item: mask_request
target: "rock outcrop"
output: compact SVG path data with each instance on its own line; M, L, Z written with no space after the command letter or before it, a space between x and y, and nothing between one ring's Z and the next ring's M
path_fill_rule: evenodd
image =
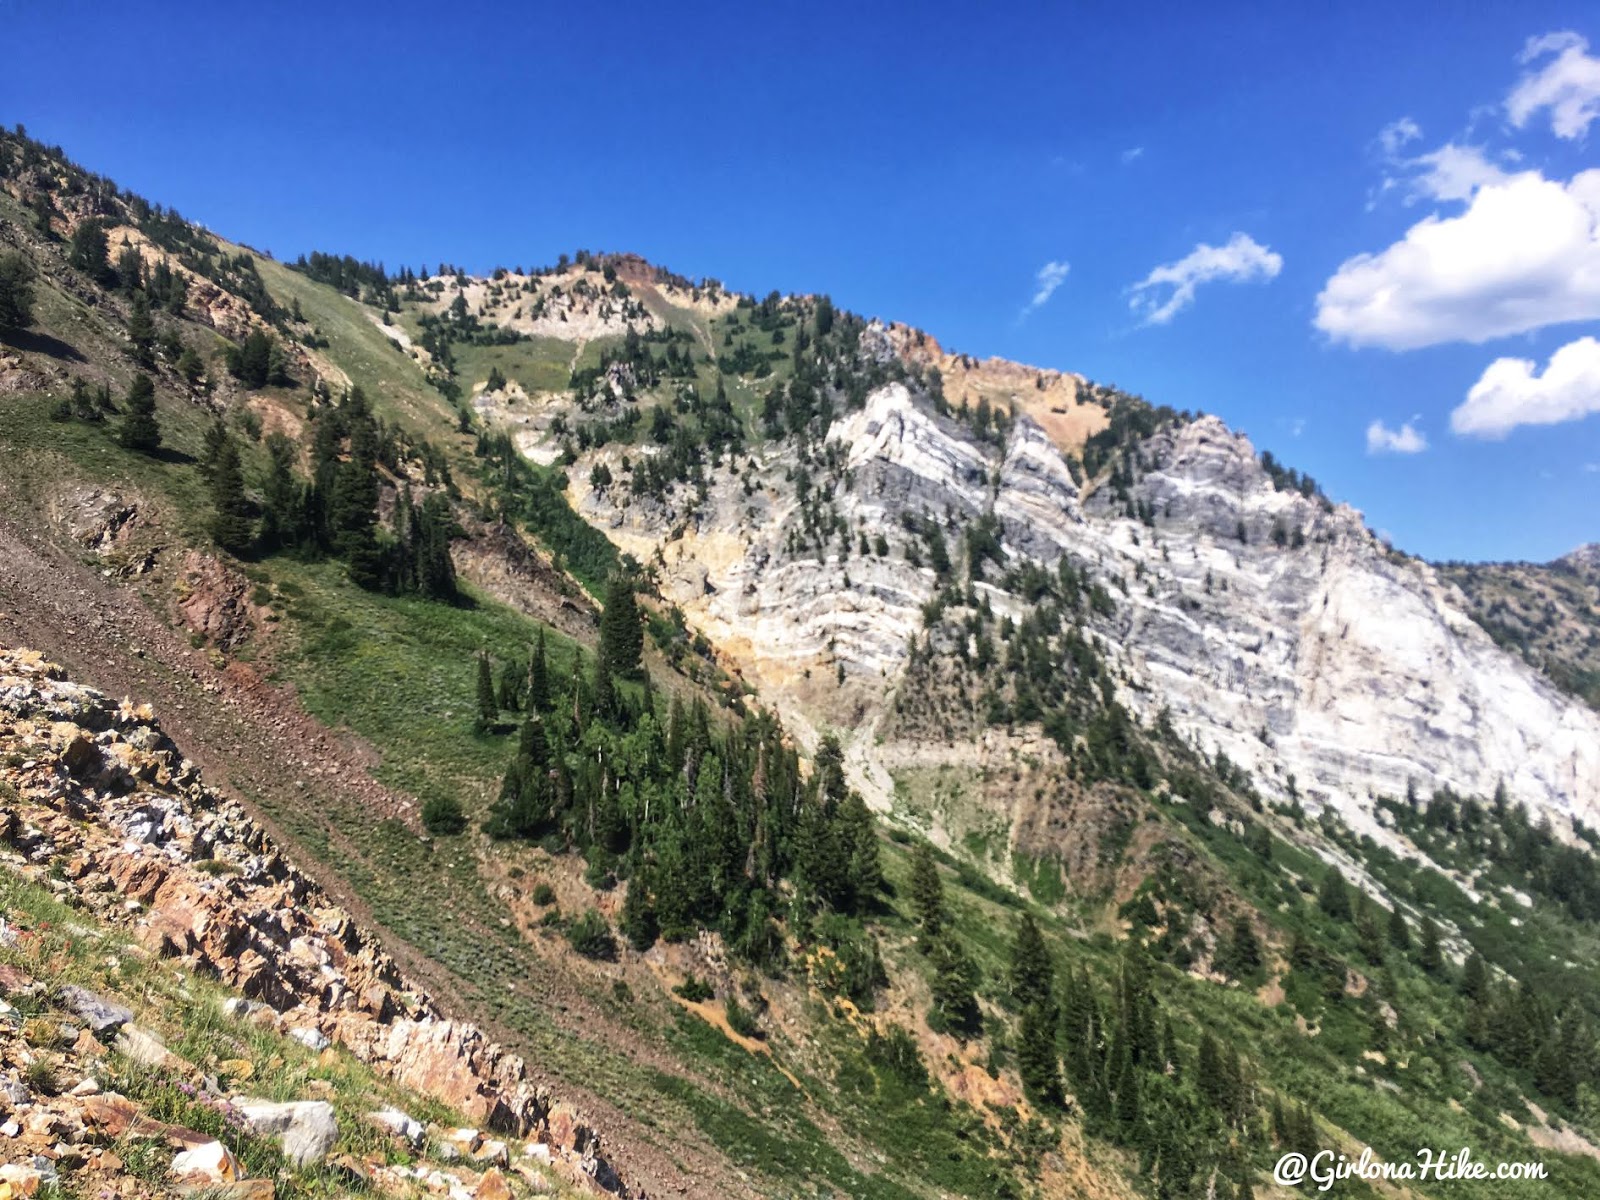
M572 496L581 511L641 560L656 562L665 594L683 608L693 625L734 658L793 723L856 729L855 780L883 808L891 801L882 762L907 753L879 744L876 717L889 702L938 581L917 523L935 523L955 557L965 532L981 519L997 524L1007 564L1053 565L1065 555L1108 589L1116 611L1093 621L1093 633L1119 679L1118 698L1147 721L1165 711L1177 732L1210 755L1222 750L1272 796L1331 806L1370 830L1374 797L1443 787L1487 797L1498 790L1559 822L1600 823L1600 717L1498 646L1464 613L1457 592L1429 566L1391 551L1367 530L1358 511L1275 481L1246 439L1212 417L1167 420L1130 446L1123 486L1078 482L1074 450L1019 407L1005 439L984 438L900 384L890 384L833 423L821 453L802 465L791 442L769 444L746 470L714 473L703 501L678 492L661 501L635 501L619 487L596 493L585 485L590 459L619 458L615 449L593 452L572 471ZM1024 614L1028 601L996 582L979 582L976 590L1001 616Z
M625 1196L628 1190L603 1156L598 1134L533 1080L525 1063L468 1023L453 1021L403 975L378 942L286 859L237 803L209 789L159 727L151 710L67 681L61 670L31 651L0 648L0 839L36 868L57 875L62 892L110 924L124 926L145 947L242 992L240 1015L269 1024L313 1048L333 1041L406 1087L456 1108L467 1119L503 1135L533 1139L572 1174ZM326 1149L326 1113L261 1104L258 1119L284 1142L291 1160ZM152 1035L127 1022L124 1010L70 993L63 997L91 1028L115 1029L130 1057L159 1058L168 1053Z

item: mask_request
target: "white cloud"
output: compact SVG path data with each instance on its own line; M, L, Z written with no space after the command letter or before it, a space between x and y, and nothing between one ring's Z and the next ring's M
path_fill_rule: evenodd
M1036 290L1029 302L1023 309L1021 316L1025 317L1048 302L1055 292L1066 279L1070 271L1070 264L1065 261L1049 261L1036 272Z
M1561 323L1600 317L1600 169L1590 169L1564 184L1529 171L1477 187L1466 210L1450 219L1432 215L1412 226L1403 239L1380 253L1358 255L1343 263L1318 296L1315 327L1348 344L1408 349L1454 341L1478 342Z
M1411 422L1406 422L1397 430L1388 428L1382 420L1373 420L1366 429L1366 445L1368 454L1388 453L1405 454L1415 454L1426 450L1428 445L1426 438Z
M1120 160L1123 165L1127 165L1132 163L1142 157L1145 152L1144 146L1137 146L1122 151L1120 155Z
M1165 324L1192 302L1199 284L1220 280L1235 282L1273 279L1282 270L1282 257L1247 235L1236 231L1224 246L1216 247L1202 243L1181 260L1158 266L1131 288L1130 307L1144 314L1145 324ZM1159 300L1163 290L1171 288L1164 301Z
M1576 32L1566 31L1529 38L1519 60L1525 65L1548 59L1540 69L1524 74L1506 100L1506 111L1513 124L1522 129L1537 112L1548 109L1553 133L1567 141L1583 137L1591 124L1600 116L1600 57L1587 55L1588 41Z
M1538 375L1536 361L1502 356L1489 365L1466 398L1451 414L1451 428L1458 434L1498 440L1520 425L1545 425L1575 420L1600 411L1600 341L1587 335L1561 347L1552 354L1542 375Z
M1408 115L1392 122L1379 132L1379 142L1385 156L1389 158L1396 158L1403 147L1422 136L1421 127Z
M1411 190L1407 203L1425 198L1443 201L1469 201L1480 188L1504 182L1509 176L1477 147L1448 143L1435 150L1406 161L1401 165L1416 171L1410 182Z

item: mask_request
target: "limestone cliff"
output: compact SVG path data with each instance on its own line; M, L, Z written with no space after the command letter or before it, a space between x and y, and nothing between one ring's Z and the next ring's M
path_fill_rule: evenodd
M875 744L876 722L902 676L909 643L940 583L933 565L919 561L917 523L935 522L956 558L964 533L982 518L998 521L1006 564L1053 564L1065 555L1106 586L1116 603L1092 628L1118 675L1121 701L1147 721L1165 710L1174 729L1210 756L1221 750L1271 796L1331 806L1366 826L1374 797L1441 787L1488 797L1502 784L1511 797L1552 816L1600 822L1600 718L1499 647L1464 613L1458 593L1429 566L1386 549L1352 509L1274 482L1247 440L1214 418L1174 419L1123 449L1118 487L1101 476L1079 487L1075 447L1018 409L1004 439L985 438L898 382L876 390L862 407L837 418L807 464L790 442L767 443L742 474L715 472L703 500L634 501L620 487L596 491L585 484L592 459L621 470L617 451L593 452L572 471L574 501L624 548L658 567L664 594L759 683L764 694L820 725L856 729L856 776L887 807L889 749ZM1022 615L1028 602L994 581L974 584L998 614Z

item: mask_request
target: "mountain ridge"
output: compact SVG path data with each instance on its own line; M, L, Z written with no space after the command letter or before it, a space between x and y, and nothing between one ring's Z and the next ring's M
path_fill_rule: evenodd
M0 240L35 274L34 321L0 335L0 559L4 625L120 691L149 696L306 871L352 907L454 1016L472 1018L593 1114L630 1185L691 1195L1278 1196L1269 1167L1283 1151L1368 1144L1396 1159L1417 1127L1490 1157L1550 1156L1559 1194L1588 1195L1595 1183L1593 931L1600 909L1586 793L1562 787L1563 763L1588 788L1590 712L1542 680L1554 663L1490 641L1456 599L1457 576L1386 549L1359 516L1213 418L1172 412L1086 379L950 354L925 334L836 310L827 297L695 299L696 283L609 255L486 278L387 271L326 255L288 266L211 239L15 135L0 136ZM91 253L95 218L142 232L149 254ZM151 383L158 445L141 422L141 378Z

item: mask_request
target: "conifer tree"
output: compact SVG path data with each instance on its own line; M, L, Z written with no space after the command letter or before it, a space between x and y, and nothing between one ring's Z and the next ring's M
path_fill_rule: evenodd
M636 871L628 883L621 915L621 928L633 948L641 953L649 949L659 937L659 926L654 907L650 897L650 873L646 871Z
M1464 963L1460 984L1461 992L1473 1001L1481 1001L1486 997L1488 990L1488 974L1485 961L1477 951L1473 950Z
M162 438L156 415L154 384L148 376L141 373L135 375L125 399L124 415L119 434L119 440L124 447L151 455L160 448Z
M301 539L299 506L300 490L295 480L294 466L298 453L294 443L282 432L274 432L266 439L269 467L262 499L261 548L268 553L287 546Z
M928 1016L928 1026L938 1032L949 1033L963 1040L977 1033L981 1021L975 993L978 979L975 965L952 936L942 934L934 944L932 951L933 976L930 987L932 1000Z
M383 556L376 537L378 486L376 467L376 432L370 419L363 412L352 422L349 459L336 467L328 512L335 550L347 565L352 581L364 588L373 589L380 586L384 577Z
M445 496L436 492L427 497L416 513L412 550L417 591L425 598L454 603L458 598L456 575L450 552L450 534L452 523L449 502Z
M1012 996L1023 1009L1037 1005L1054 1005L1054 966L1038 926L1030 913L1024 913L1019 921L1013 947L1009 979Z
M34 302L33 273L26 259L20 253L8 252L0 255L0 331L21 330L32 323Z
M546 649L546 640L545 629L541 627L537 635L533 652L530 659L527 686L528 707L530 712L543 713L549 708L551 700L551 691Z
M1403 951L1409 949L1411 942L1409 927L1397 901L1390 910L1387 929L1388 940L1391 945Z
M1252 921L1248 914L1240 913L1235 916L1230 940L1231 966L1229 973L1235 977L1248 976L1263 965L1263 951Z
M1034 1002L1024 1009L1018 1034L1016 1050L1019 1074L1029 1095L1041 1106L1054 1107L1061 1103L1060 1059L1057 1050L1053 1006Z
M554 795L551 776L551 754L542 719L530 716L522 725L518 748L503 778L500 793L485 822L484 831L497 838L517 837L528 838L536 837L547 829L553 815Z
M1444 965L1438 926L1430 917L1424 916L1421 927L1418 951L1418 962L1424 971L1436 975L1442 972Z
M68 263L82 272L92 280L103 285L113 281L108 259L108 242L103 222L95 217L81 222L73 232L68 253Z
M140 366L148 368L154 365L154 351L156 331L147 300L142 291L134 295L128 326L128 331L133 350L133 358Z
M1342 873L1337 867L1329 867L1324 876L1318 898L1319 906L1326 915L1335 920L1348 922L1351 918L1352 912L1348 889Z
M477 715L476 724L479 732L486 731L494 726L498 720L499 712L493 682L491 663L486 653L480 653L477 657Z
M840 851L846 860L852 906L855 911L862 912L873 906L884 887L884 882L876 824L862 797L852 789L842 804L837 817Z
M942 883L931 848L926 842L919 843L912 855L910 888L912 903L921 931L920 945L926 950L939 940L947 920Z
M602 674L610 678L627 678L639 671L643 645L641 618L631 582L619 574L613 576L607 587L601 624L599 652Z
M242 554L250 548L253 540L253 529L244 488L239 451L232 439L224 436L213 467L210 488L213 507L211 534L218 545L233 554Z

